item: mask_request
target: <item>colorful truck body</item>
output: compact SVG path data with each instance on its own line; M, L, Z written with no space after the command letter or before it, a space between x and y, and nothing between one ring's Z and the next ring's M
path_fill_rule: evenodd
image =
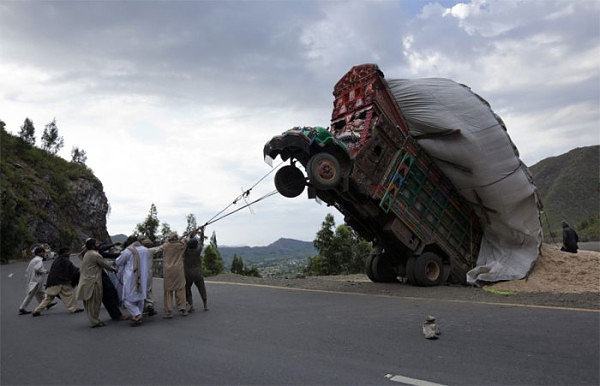
M370 279L377 282L389 282L403 276L412 284L425 286L438 285L448 280L461 283L466 282L466 274L476 263L482 236L480 221L470 204L463 198L450 181L410 134L404 118L376 65L369 64L353 67L334 87L334 106L329 130L318 128L295 128L273 138L265 145L264 155L273 158L279 155L283 160L290 160L290 164L280 169L275 176L276 187L285 197L299 196L307 185L309 198L317 198L337 208L345 217L345 221L361 236L372 241L375 247L373 254L366 259L366 272ZM307 177L295 166L296 162L303 164Z

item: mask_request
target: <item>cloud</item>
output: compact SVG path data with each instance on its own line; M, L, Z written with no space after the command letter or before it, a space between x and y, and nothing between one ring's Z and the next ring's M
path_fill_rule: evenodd
M65 141L64 158L75 144L88 152L88 163L102 181L112 207L108 231L127 233L145 216L152 202L158 206L159 218L181 231L185 226L185 214L195 213L199 222L209 218L270 169L262 161L262 146L274 135L296 125L327 125L331 111L333 85L353 64L377 62L388 78L413 77L448 77L465 84L484 97L505 120L524 160L530 164L573 147L598 143L599 102L599 6L597 2L535 1L473 1L451 2L184 2L170 4L160 2L0 3L0 116L15 133L25 117L32 118L39 132L55 116ZM215 225L221 244L265 244L283 236L311 240L326 213L333 210L302 197L293 200L277 197L257 204L254 216L247 209ZM255 197L274 189L268 180L256 188Z

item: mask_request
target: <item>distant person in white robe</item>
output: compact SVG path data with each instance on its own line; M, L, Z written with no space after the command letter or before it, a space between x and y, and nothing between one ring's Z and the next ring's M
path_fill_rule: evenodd
M34 256L28 265L26 272L27 287L26 288L26 295L19 308L19 315L32 313L26 309L34 296L40 304L43 300L44 296L44 291L43 286L46 280L47 271L43 265L43 261L46 254L45 250L41 247L37 247L34 251ZM53 307L56 303L47 304L47 308Z
M119 270L119 274L122 278L123 282L121 297L123 305L131 314L132 318L132 326L139 326L142 322L142 314L144 307L144 301L147 295L149 265L151 261L151 255L147 248L142 245L138 240L127 247L116 260L115 262Z

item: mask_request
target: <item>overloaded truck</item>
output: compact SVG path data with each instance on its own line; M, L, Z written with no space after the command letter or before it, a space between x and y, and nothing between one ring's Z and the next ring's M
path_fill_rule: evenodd
M467 202L410 133L406 121L392 96L381 72L376 65L369 64L353 67L334 87L334 103L330 127L326 129L318 127L296 127L272 138L264 146L264 157L273 159L278 156L291 163L280 168L275 175L275 185L279 193L286 197L298 197L306 188L310 199L318 199L338 209L344 216L345 221L362 237L371 241L374 246L373 252L366 260L366 273L373 282L392 282L404 277L412 285L427 286L439 285L447 281L465 283L467 272L475 266L482 238L482 225L471 204ZM299 163L305 171L298 168Z

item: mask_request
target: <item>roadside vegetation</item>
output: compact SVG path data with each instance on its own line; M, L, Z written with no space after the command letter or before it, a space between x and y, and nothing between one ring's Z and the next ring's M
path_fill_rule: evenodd
M371 252L372 248L371 243L359 237L355 231L346 224L342 224L336 227L334 219L331 214L327 214L322 224L321 228L317 233L314 242L314 246L319 251L317 255L309 258L304 273L308 275L334 275L343 274L364 273L365 261Z
M40 219L59 229L59 236L54 245L71 245L77 238L74 226L64 217L49 218L49 209L39 203L43 202L58 209L56 212L64 214L74 207L76 198L70 187L70 182L79 179L86 179L102 190L102 185L85 164L86 156L84 151L78 147L75 155L70 162L58 156L58 152L63 146L64 140L59 134L55 119L46 125L40 140L40 147L36 146L36 130L32 121L27 117L19 130L18 137L9 133L4 122L0 120L0 177L2 182L0 186L0 210L2 217L0 228L0 262L5 263L10 259L26 257L31 245L37 241L31 225L33 220Z

